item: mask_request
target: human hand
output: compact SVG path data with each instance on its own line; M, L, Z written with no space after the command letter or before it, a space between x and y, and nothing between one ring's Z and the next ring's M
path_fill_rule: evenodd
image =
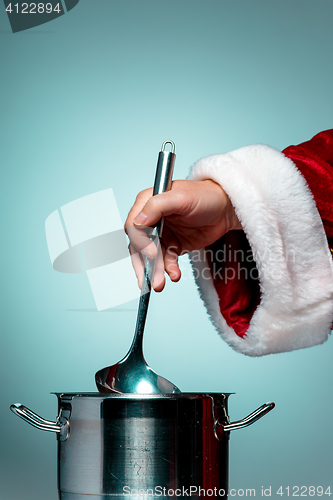
M152 259L157 257L157 247L148 237L144 230L155 225L161 218L165 217L163 234L161 240L162 254L156 260L154 276L152 285L155 291L162 291L165 284L164 271L168 274L171 280L175 282L180 279L181 273L178 263L178 256L203 248L215 242L227 232L233 229L242 229L229 198L220 185L211 180L197 181L178 180L172 182L172 190L152 197L152 188L140 192L128 215L125 225L125 230L129 237L133 265L141 289L144 268L142 254Z

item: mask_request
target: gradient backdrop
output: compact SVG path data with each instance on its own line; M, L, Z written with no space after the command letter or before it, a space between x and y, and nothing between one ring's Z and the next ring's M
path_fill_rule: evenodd
M333 4L331 0L82 0L71 12L45 25L13 34L4 8L0 4L1 98L1 313L0 500L56 500L56 437L36 430L10 413L9 404L19 401L51 421L57 416L56 398L49 392L94 391L94 371L119 360L129 348L135 326L136 301L103 313L94 311L94 302L86 276L56 273L51 266L45 240L44 222L48 215L60 206L83 196L112 186L124 221L137 192L152 184L158 151L164 139L173 139L177 148L175 178L185 178L192 163L202 156L260 142L281 149L292 143L296 144L333 125L333 29ZM235 488L256 488L258 497L262 487L320 486L333 488L332 378L333 341L302 351L253 359L233 352L216 334L199 298L184 259L185 279L178 284L168 284L164 293L152 297L145 339L146 360L156 371L176 383L184 391L236 392L230 399L231 420L240 419L266 401L275 401L277 409L251 427L232 433L230 443L230 487Z

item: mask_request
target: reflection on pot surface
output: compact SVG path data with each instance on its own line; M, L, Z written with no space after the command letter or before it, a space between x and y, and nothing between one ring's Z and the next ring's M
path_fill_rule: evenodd
M105 500L120 496L130 498L158 498L163 497L204 498L204 493L211 489L214 497L227 498L228 484L228 445L230 430L249 425L274 408L274 403L265 404L243 420L233 423L229 422L227 404L229 394L193 393L162 395L112 394L104 395L98 393L76 394L58 394L59 412L56 422L47 421L20 404L11 405L12 411L35 427L57 433L58 443L58 484L60 500Z

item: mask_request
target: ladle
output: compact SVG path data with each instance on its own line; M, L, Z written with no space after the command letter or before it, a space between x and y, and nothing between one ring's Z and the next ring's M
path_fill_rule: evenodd
M166 393L179 393L180 391L175 385L152 370L147 364L144 358L142 345L144 329L150 296L151 286L155 261L145 257L144 262L144 276L138 308L136 328L132 344L126 356L116 364L98 371L95 375L95 381L99 392L104 393L112 392L145 394ZM165 141L159 153L154 184L153 195L160 194L171 189L172 176L175 158L175 144L171 141ZM164 220L163 217L150 233L149 237L158 244L158 240L162 235ZM165 147L167 143L171 144L172 151L165 151Z

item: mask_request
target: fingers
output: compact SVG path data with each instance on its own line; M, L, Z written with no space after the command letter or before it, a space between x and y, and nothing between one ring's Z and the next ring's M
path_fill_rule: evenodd
M156 258L157 254L156 247L147 235L148 230L155 226L155 225L163 216L174 215L184 210L184 207L188 206L188 201L182 192L176 190L152 196L152 188L139 193L133 206L128 215L125 225L125 230L130 240L131 245L144 255L151 259ZM177 186L180 181L178 181Z
M178 257L181 251L181 247L178 241L169 227L165 226L163 234L164 256L164 267L166 272L169 276L171 280L175 282L179 280L181 276L181 272L179 268L178 261Z
M156 257L155 262L152 284L152 288L157 292L161 292L165 286L165 272L170 276L171 281L176 282L181 278L181 272L178 263L178 255L175 250L176 246L169 247L165 249L164 245L161 245ZM139 289L141 289L143 284L144 270L144 260L139 252L130 244L129 249L131 256L132 263L138 282Z
M145 255L150 258L155 258L157 254L156 247L147 236L147 234L143 231L134 226L133 220L140 212L145 205L147 201L152 195L153 190L150 188L139 193L134 204L129 213L125 223L124 229L130 240L132 247L132 249L135 248Z
M165 251L163 245L159 244L158 247L158 252L157 257L155 260L154 272L153 276L152 285L153 289L157 292L161 292L164 288L165 284L165 274L164 259L164 255Z
M155 261L154 268L154 272L152 282L152 287L156 292L160 292L164 289L165 283L165 277L164 273L165 269L164 264L164 249L162 250L160 244ZM144 259L140 253L130 244L128 247L130 252L132 264L138 281L138 285L140 289L142 288L144 276Z
M133 226L129 226L126 228L126 232L130 240L131 245L133 249L135 249L148 258L153 259L157 257L157 250L156 246L147 235L149 229L153 228L148 228L147 232L142 229L139 229Z
M138 281L138 285L141 290L142 287L143 276L144 268L143 259L142 259L140 254L130 243L128 247L131 257L132 265L135 272L136 277Z
M148 200L148 199L152 197L153 192L153 188L149 188L140 192L137 196L134 204L129 212L125 225L126 225L128 221L130 223L133 219L141 210Z
M180 280L181 276L181 272L178 263L178 254L171 248L167 248L165 252L164 262L165 270L169 276L171 280L171 281L176 282Z
M138 281L140 288L142 287L144 267L144 255L150 259L156 259L154 274L152 285L155 291L159 292L162 291L165 285L165 271L172 281L179 281L181 274L178 264L178 256L180 252L180 245L173 237L171 232L166 228L164 230L163 241L166 247L159 251L154 243L149 239L148 234L150 227L155 225L162 217L182 212L188 203L183 194L184 193L174 191L160 194L153 197L152 194L153 190L151 188L139 193L133 206L128 215L125 225L125 230L130 240L130 251L133 265ZM176 181L176 186L177 184L182 181Z

